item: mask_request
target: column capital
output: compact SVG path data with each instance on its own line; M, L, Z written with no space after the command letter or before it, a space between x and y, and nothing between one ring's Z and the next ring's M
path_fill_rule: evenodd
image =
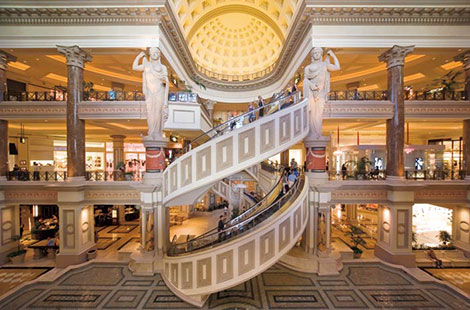
M470 50L467 50L459 54L454 57L454 61L458 61L462 62L464 70L470 70Z
M66 57L67 65L70 66L75 66L84 69L85 63L85 62L89 62L92 60L92 56L78 46L77 45L71 46L61 46L57 45L57 50Z
M123 140L127 137L124 135L111 135L110 137L114 140L112 141L117 140Z
M389 69L396 66L403 66L404 64L405 57L409 54L413 52L414 48L414 46L401 46L395 45L390 49L388 50L383 53L378 57L379 61L384 62L386 62L387 66L387 69Z
M10 62L12 62L16 61L17 57L10 54L2 50L0 50L0 70L7 70L9 61Z

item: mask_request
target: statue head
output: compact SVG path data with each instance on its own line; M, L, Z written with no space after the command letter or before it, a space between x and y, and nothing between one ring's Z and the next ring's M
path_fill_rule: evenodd
M323 53L323 49L320 47L314 47L311 53L312 62L313 61L317 61L322 60Z
M157 47L151 47L150 46L149 51L150 60L157 61L159 61L161 56L161 52L159 48Z

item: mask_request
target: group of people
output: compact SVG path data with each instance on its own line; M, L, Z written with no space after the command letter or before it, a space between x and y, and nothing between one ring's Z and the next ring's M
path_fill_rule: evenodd
M282 194L286 194L289 190L295 183L299 174L298 167L298 163L294 160L296 159L292 158L290 163L290 167L286 167L284 170L282 178L282 182L283 186L282 189Z

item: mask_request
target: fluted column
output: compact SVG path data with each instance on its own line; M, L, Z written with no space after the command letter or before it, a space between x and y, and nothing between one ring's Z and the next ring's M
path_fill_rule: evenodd
M462 62L465 74L465 84L464 89L466 100L470 100L470 50L467 50L462 53L454 57L454 60Z
M463 168L466 176L465 178L470 181L470 119L468 119L463 121Z
M88 53L76 46L57 46L59 53L63 54L66 58L68 69L67 94L67 175L69 180L78 179L84 179L85 173L85 122L79 118L78 108L83 96L83 72L85 63L91 61L92 57Z
M466 175L466 179L470 179L470 119L468 119L463 121L463 168ZM470 100L470 50L468 50L454 57L454 60L462 62L462 65L464 69L465 75L465 85L464 89L466 100Z
M379 60L387 64L388 78L388 98L394 105L394 110L393 117L387 120L386 126L387 134L387 178L391 179L404 177L404 123L405 119L404 94L404 61L406 56L414 51L414 46L410 46L404 47L396 45L379 56Z
M8 173L9 168L8 167L8 121L0 119L0 180L5 179ZM4 95L7 89L6 84L6 72L8 68L8 62L15 61L17 58L3 51L0 51L0 102L4 101Z
M123 135L111 135L111 136L113 143L113 156L114 170L116 170L118 163L121 162L125 163L124 154L124 139L127 137Z

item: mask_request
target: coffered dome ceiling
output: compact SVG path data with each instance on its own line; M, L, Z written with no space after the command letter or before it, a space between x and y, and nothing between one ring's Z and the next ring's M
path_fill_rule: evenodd
M172 0L172 8L191 52L193 58L200 72L217 79L240 80L256 79L270 72L278 58L298 6L302 0Z

